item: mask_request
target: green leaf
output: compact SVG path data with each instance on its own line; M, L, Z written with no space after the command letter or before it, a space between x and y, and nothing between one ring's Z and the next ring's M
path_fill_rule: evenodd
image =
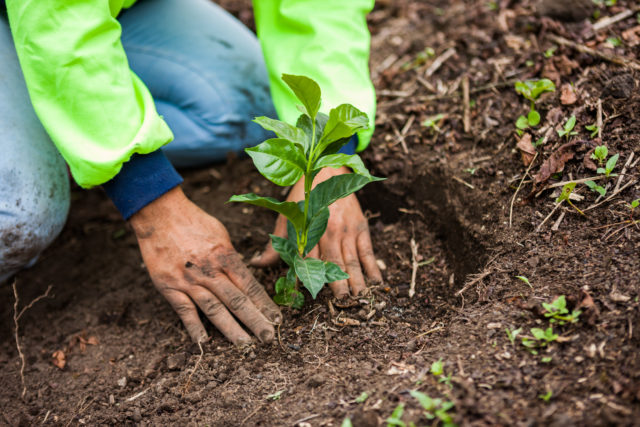
M439 376L444 374L444 365L442 361L442 359L436 360L438 361L433 362L430 368L430 372L435 376Z
M289 186L295 184L302 176L306 168L306 159L303 153L299 150L295 144L285 139L279 138L267 140L257 146L244 149L251 156L256 167L262 175L277 185L282 186Z
M562 201L568 201L571 193L572 193L577 183L573 182L574 183L568 183L564 185L562 191L560 195L556 200L556 203L560 203Z
M529 126L529 122L527 118L527 117L520 115L522 116L519 116L516 122L516 127L521 130L524 130L528 128Z
M619 157L619 154L616 154L609 158L609 159L606 163L605 170L606 168L606 174L607 176L612 172L615 167Z
M401 419L404 412L404 403L400 403L394 410L390 416L386 421L388 427L405 427L406 425Z
M321 102L321 89L315 81L307 77L287 74L283 74L282 77L283 81L289 86L296 96L302 103L305 108L307 114L314 120L319 110Z
M301 292L295 290L296 282L295 270L291 267L287 273L286 277L282 277L277 280L275 287L276 294L273 299L278 305L289 306L298 309L302 307L304 303L304 297Z
M317 145L316 152L320 155L330 143L346 138L351 137L355 132L368 128L369 121L367 115L350 104L343 104L330 111L328 120L324 128L322 136Z
M381 178L373 177L369 178L356 174L344 174L334 176L327 180L317 185L312 191L310 197L310 212L312 217L316 215L319 211L335 202L337 200L347 196L362 188L365 185L371 182L384 180Z
M278 236L270 234L270 236L273 248L279 253L283 261L291 267L295 266L294 265L294 258L298 255L297 248L292 242L288 240Z
M340 280L347 280L350 276L342 270L337 264L327 261L325 264L325 277L326 283L331 283Z
M325 265L323 261L313 258L302 258L298 256L294 259L295 270L298 277L309 291L314 300L326 282L325 279L326 274L325 271Z
M362 403L366 401L368 399L369 395L366 391L363 391L358 398L355 399L355 403Z
M304 151L306 139L305 133L303 130L284 122L266 117L262 116L254 119L253 121L257 123L267 130L274 131L279 138L288 140L299 146Z
M538 340L545 340L545 333L542 329L538 328L531 328L530 330L533 336Z
M535 110L531 110L528 114L527 119L529 125L533 127L533 126L537 126L540 122L541 121L541 117L539 113Z
M306 256L318 243L322 236L323 236L327 226L330 214L329 210L330 209L326 208L319 211L316 215L311 218L308 228L307 240L304 252Z
M281 214L288 218L296 229L301 229L304 221L304 214L295 202L281 202L273 198L267 197L262 197L252 193L241 195L233 195L227 202L241 202L268 208Z
M410 395L418 400L418 401L423 408L424 409L431 412L435 410L436 406L432 398L427 395L426 394L416 390L411 390Z
M327 155L319 159L314 166L314 170L318 170L327 167L338 168L344 166L350 167L356 174L370 178L371 176L358 154L350 155L339 153L337 154L333 154Z
M349 418L345 418L342 423L341 426L342 427L353 427L351 420Z
M591 157L593 160L597 160L602 163L606 158L608 155L608 150L606 146L602 145L596 147Z
M567 121L564 125L564 130L568 132L570 132L574 129L576 122L576 116L574 115L572 115Z

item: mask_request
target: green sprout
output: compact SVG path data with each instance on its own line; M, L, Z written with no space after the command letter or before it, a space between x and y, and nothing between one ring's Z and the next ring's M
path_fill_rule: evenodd
M444 364L440 358L438 361L433 362L430 368L430 373L438 378L438 383L444 383L451 388L453 388L451 382L452 374L446 375L444 369Z
M576 323L581 313L581 310L574 310L570 313L566 306L566 299L564 295L563 294L550 303L542 303L543 308L546 310L545 317L549 318L550 323L557 323L562 326L566 323Z
M599 165L603 165L608 155L608 150L606 146L604 145L600 145L602 146L597 146L591 156L591 159L598 161Z
M537 349L545 347L550 343L554 342L558 339L559 335L553 332L552 326L550 326L545 330L538 328L531 328L530 331L533 337L522 337L521 341L522 345L528 349L532 354L537 355L538 353Z
M617 176L617 174L611 174L614 169L616 165L619 158L619 154L615 154L607 160L606 165L605 163L605 168L599 168L597 169L597 173L602 174L606 174L604 175L608 178L613 176Z
M612 176L616 176L616 174L611 174L615 167L619 158L619 154L612 155L607 161L608 152L608 148L604 145L600 145L602 146L597 146L591 156L591 159L596 160L600 166L597 170L597 173L604 174L607 178Z
M555 85L550 79L542 79L538 80L533 80L519 81L515 83L515 91L520 94L530 101L530 110L526 117L521 115L516 122L516 126L520 134L529 127L537 126L541 122L541 117L539 113L535 108L535 103L542 93L549 92L554 92L556 89Z
M584 216L585 214L577 207L571 202L570 197L571 194L576 187L577 183L571 182L564 185L561 193L557 199L556 198L556 203L561 203L565 201L571 206L579 213Z
M299 288L299 280L315 299L326 283L346 279L350 276L336 264L306 256L316 245L325 232L329 218L329 206L336 201L353 193L367 184L382 179L371 176L358 155L338 154L339 149L348 142L354 133L368 128L369 120L366 114L349 104L343 104L331 110L328 115L319 112L321 101L321 90L317 83L308 77L284 74L282 78L302 104L299 108L302 112L295 126L266 117L259 117L253 120L265 129L276 132L277 138L268 139L255 147L245 149L262 175L278 186L291 186L304 178L304 200L298 203L290 201L281 202L273 198L259 196L253 193L232 196L228 202L242 202L271 209L288 218L287 239L271 235L272 246L289 267L286 276L278 279L275 285L276 294L274 299L278 304L300 308L305 300ZM354 173L334 176L313 188L313 181L319 171L326 167L338 168L344 166L350 167Z
M282 393L286 390L279 390L272 394L266 396L266 399L269 400L275 401L281 399L282 395Z
M635 199L635 200L628 204L628 208L629 208L631 212L631 216L633 216L633 214L634 210L640 206L640 199Z
M424 121L422 122L422 126L426 127L430 129L434 132L436 133L440 132L440 128L439 128L438 124L445 116L445 115L441 113L433 116L429 117Z
M402 422L402 417L404 413L404 403L399 403L390 416L386 419L387 427L406 427L406 423Z
M433 399L424 393L413 389L410 393L412 397L416 398L424 410L424 415L427 419L432 420L437 419L442 422L442 426L451 427L455 426L453 419L453 415L448 412L450 410L456 405L450 401L444 401L438 398Z
M538 397L545 402L550 402L548 401L552 398L553 394L552 390L548 390L546 394L542 395L541 393Z
M509 340L513 347L515 344L515 340L522 330L522 328L518 328L513 330L508 329L510 328L505 328L505 330L507 334Z
M610 37L605 40L613 47L618 47L622 46L622 40L618 37Z
M573 136L578 134L578 132L573 130L575 126L576 122L576 118L573 114L565 123L562 130L557 130L559 137L566 137L567 141L569 140L570 136Z
M554 55L556 50L557 50L557 46L554 45L546 50L545 50L544 54L545 58L550 58Z
M355 403L362 403L366 401L370 395L365 391L361 393L359 397L355 399Z
M341 424L341 427L353 427L353 425L350 418L345 418Z
M516 276L514 277L520 280L526 284L532 289L533 289L533 287L530 282L528 278L524 276L520 275L518 276Z
M586 181L585 184L589 188L593 191L598 193L599 194L604 197L606 194L606 189L593 181Z
M410 62L405 63L401 68L404 71L412 70L426 63L428 59L432 58L436 55L434 49L430 47L426 47L423 51L419 52L415 58Z
M591 125L587 125L586 124L585 129L591 132L590 136L593 138L599 133L600 129L596 122Z

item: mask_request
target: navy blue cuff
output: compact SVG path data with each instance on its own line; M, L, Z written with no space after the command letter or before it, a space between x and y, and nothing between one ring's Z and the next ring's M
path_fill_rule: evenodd
M160 149L152 153L143 155L134 154L128 162L124 163L119 173L111 180L103 184L103 188L123 216L126 221L134 214L144 207L184 181Z
M358 138L357 134L354 134L350 139L338 152L339 153L351 155L355 154L358 142Z

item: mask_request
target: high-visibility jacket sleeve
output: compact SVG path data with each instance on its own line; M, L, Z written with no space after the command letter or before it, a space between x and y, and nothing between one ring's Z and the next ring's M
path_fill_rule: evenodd
M120 40L121 26L115 18L122 7L131 6L133 0L6 0L7 11L16 49L33 106L44 127L68 164L75 180L83 187L97 186L113 178L134 153L144 154L151 153L172 140L172 132L156 111L153 100L147 88L130 69Z
M367 27L366 16L374 6L374 0L253 0L258 36L261 42L269 75L274 104L281 119L294 124L300 113L295 106L300 103L280 78L283 73L303 75L313 78L321 86L323 103L321 110L326 113L332 108L344 103L350 103L368 114L371 122L369 130L359 133L358 152L368 145L372 134L376 107L375 94L369 71L370 34Z

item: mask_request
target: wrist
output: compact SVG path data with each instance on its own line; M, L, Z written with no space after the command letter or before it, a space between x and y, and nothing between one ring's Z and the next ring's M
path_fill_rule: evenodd
M186 196L180 186L176 186L139 210L128 219L137 236L146 235L153 226L152 224L157 221L167 222L167 219L175 215L177 211L181 211L185 203L189 202Z

